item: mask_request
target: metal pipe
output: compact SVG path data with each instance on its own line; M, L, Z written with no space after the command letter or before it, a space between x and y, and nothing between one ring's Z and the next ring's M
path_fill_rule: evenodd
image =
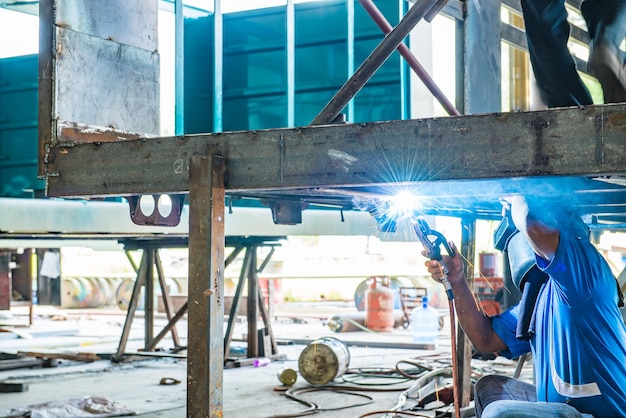
M387 35L370 55L366 59L347 82L345 83L325 107L314 119L310 125L320 125L332 123L349 101L354 97L381 66L421 19L430 11L435 4L437 0L421 0L412 7L393 30Z
M447 98L410 50L405 43L400 43L397 48L398 51L405 60L428 89L447 112L450 115L459 116L461 114ZM394 29L373 2L372 0L359 0L359 2L385 35L389 34Z

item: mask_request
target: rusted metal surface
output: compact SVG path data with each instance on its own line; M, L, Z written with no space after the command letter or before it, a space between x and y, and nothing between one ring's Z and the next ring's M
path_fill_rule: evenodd
M188 332L187 405L187 417L221 417L223 410L223 370L224 352L223 329L224 307L224 248L225 244L224 225L224 160L219 157L191 157L189 165L190 208L188 305L189 303Z
M157 25L158 3L150 0L101 2L92 0L77 3L69 0L42 0L39 6L41 38L39 60L39 176L47 177L47 154L50 147L62 142L103 142L159 134L159 57L157 45Z
M173 227L179 225L186 197L184 194L169 194L165 195L146 195L149 199L152 198L152 213L144 213L141 202L141 196L128 196L127 198L129 205L131 219L135 224L140 225L164 226ZM159 201L162 196L169 196L169 205L160 208ZM161 213L161 209L169 210L169 213Z
M88 135L95 126L100 130L108 129L118 131L123 135L125 131L143 134L159 134L159 54L153 50L146 50L56 27L56 44L54 84L55 92L54 115L57 126L57 141L65 141L61 127L64 122L89 126L85 131Z
M396 121L198 135L96 144L79 144L68 147L55 147L50 154L50 169L56 175L48 180L48 195L54 196L123 195L188 191L188 160L190 156L221 155L227 162L227 192L252 195L274 191L278 197L293 194L308 199L343 196L362 193L366 190L391 194L399 184L415 183L417 188L443 198L467 197L492 201L499 194L522 188L546 176L600 176L626 173L626 105L620 104L533 112L492 114ZM450 208L464 209L465 201L452 199ZM586 191L584 197L592 199L603 191L601 186L595 191ZM616 203L624 197L614 192L606 197ZM561 191L548 186L539 189L547 194ZM481 180L469 186L457 180ZM493 183L494 179L516 180ZM431 185L439 180L447 183Z
M12 286L11 279L11 274L9 266L10 256L10 252L0 252L0 310L9 310L11 303Z
M55 0L56 6L56 25L73 31L150 51L154 51L158 49L157 29L158 6L154 0L137 0L130 2L123 0L108 0L104 2L97 0L83 0L79 2L72 0Z

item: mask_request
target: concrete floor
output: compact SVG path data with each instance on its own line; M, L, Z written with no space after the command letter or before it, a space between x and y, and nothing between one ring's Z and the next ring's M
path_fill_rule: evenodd
M439 347L435 350L421 350L411 347L410 331L399 327L388 333L355 332L333 333L325 324L329 314L353 310L348 304L326 304L320 305L293 305L277 308L276 317L272 324L282 359L258 368L247 366L224 370L223 410L226 417L247 417L296 416L308 407L284 396L284 392L275 390L280 384L277 374L285 366L298 371L298 358L311 341L327 336L337 337L349 346L349 372L376 369L394 369L399 361L418 361L439 369L450 364L449 328L445 326L441 333ZM57 367L7 370L0 371L0 382L24 382L28 387L28 391L17 393L0 393L0 417L5 417L12 408L23 408L41 403L95 396L101 396L142 416L177 418L186 417L186 360L177 358L147 358L120 364L105 360L86 363L62 360ZM31 327L20 325L28 321L23 311L16 310L0 321L9 332L0 333L0 351L6 353L21 351L51 351L75 353L82 352L109 354L116 351L125 316L120 310L61 311L48 307L35 307L35 321ZM367 379L358 382L386 390L360 392L374 399L367 405L338 410L318 411L316 417L356 417L373 411L390 409L398 403L399 395L413 383L387 379ZM301 397L318 404L324 410L363 402L365 398L325 391L309 393ZM512 374L516 363L499 358L494 361L474 360L477 373L495 373ZM135 351L143 346L143 321L136 317L126 351ZM349 379L352 387L358 375L347 373L332 384L345 385L344 378ZM309 388L308 383L300 375L293 388ZM159 384L163 377L178 380L181 384L163 385ZM183 320L177 327L184 342L187 323ZM238 323L233 338L246 331L246 323ZM160 346L167 349L173 345L167 337ZM234 341L233 348L244 348L246 343ZM525 367L523 376L529 378L532 371ZM435 411L421 411L427 416L435 416ZM166 323L164 318L157 318L157 325ZM301 318L295 323L291 317Z

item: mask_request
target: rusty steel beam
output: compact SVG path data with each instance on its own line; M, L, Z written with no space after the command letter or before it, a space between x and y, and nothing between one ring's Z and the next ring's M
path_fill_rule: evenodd
M529 112L489 114L412 120L337 125L159 138L96 144L67 144L55 147L50 152L48 190L48 196L98 196L179 192L188 192L189 156L221 155L227 164L226 190L244 192L258 190L394 184L400 182L420 182L446 180L470 180L535 176L594 176L626 173L626 104L583 107Z
M187 417L223 417L223 366L224 356L223 333L224 303L224 270L225 266L224 253L225 242L224 225L225 208L224 201L224 162L222 158L214 156L207 157L191 157L189 161L189 221L190 225L189 236L188 332L187 403Z

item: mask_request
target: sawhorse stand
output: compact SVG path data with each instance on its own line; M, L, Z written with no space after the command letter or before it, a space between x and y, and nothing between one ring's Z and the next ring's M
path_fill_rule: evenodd
M117 352L112 357L112 361L120 362L129 354L125 352L132 324L139 304L142 287L145 288L144 297L144 305L145 327L143 355L149 355L166 334L170 333L174 344L174 353L187 348L180 344L175 325L187 312L189 302L185 302L175 313L167 288L165 276L158 250L164 248L180 248L188 246L186 237L163 239L137 239L123 242L127 256L137 274ZM251 364L253 359L260 356L275 359L279 357L277 345L271 326L269 315L258 282L258 275L269 262L276 246L280 245L278 241L285 237L227 237L225 247L235 247L225 260L225 267L229 266L239 255L242 251L245 251L239 281L228 318L228 324L224 339L224 353L229 353L233 330L244 284L248 283L248 295L257 295L257 297L247 297L248 338L247 336L247 358L243 359L225 358L225 364L230 367L245 365L248 359ZM154 337L154 296L155 270L163 297L163 304L168 322L158 334ZM270 251L258 268L257 248L271 246ZM143 254L138 268L128 251L141 249ZM261 337L257 324L259 312L264 322L265 332ZM270 346L265 348L267 340Z

